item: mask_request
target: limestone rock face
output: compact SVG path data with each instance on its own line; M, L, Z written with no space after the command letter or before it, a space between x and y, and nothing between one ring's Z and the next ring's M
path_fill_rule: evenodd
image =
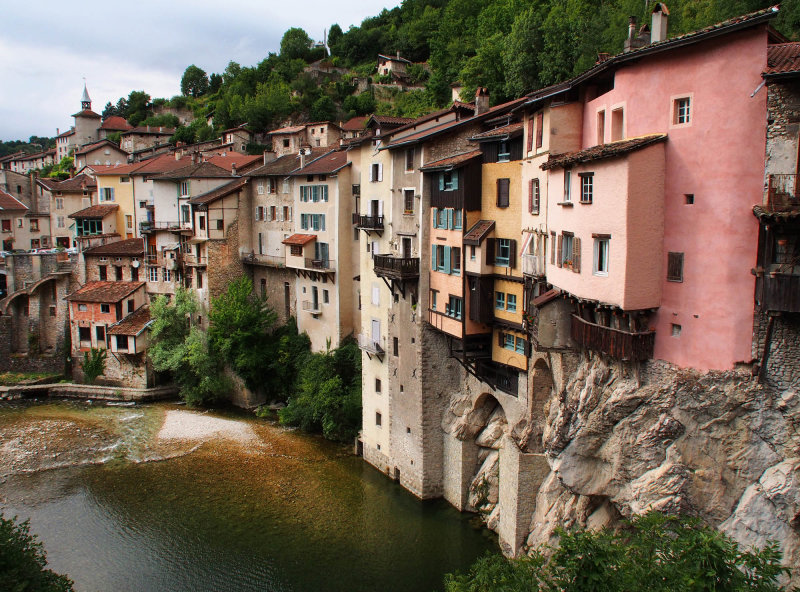
M595 527L613 525L619 517L631 517L651 509L697 515L726 532L746 546L761 546L768 540L778 540L788 565L800 565L800 397L795 390L780 391L760 385L746 372L704 373L676 369L658 361L639 368L611 363L590 354L573 372L561 392L551 396L541 437L552 472L538 489L528 546L552 542L554 527L575 525ZM794 576L800 584L800 572Z

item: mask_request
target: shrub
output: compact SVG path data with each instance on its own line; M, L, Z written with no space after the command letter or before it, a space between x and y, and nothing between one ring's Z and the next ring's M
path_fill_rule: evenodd
M41 544L34 535L30 534L28 521L19 523L14 519L7 519L0 513L0 590L40 592L69 592L73 590L73 582L65 576L57 574L46 568L46 555Z
M92 385L97 378L103 374L105 369L105 363L107 356L107 351L104 349L93 348L89 351L84 352L84 357L81 366L86 382Z

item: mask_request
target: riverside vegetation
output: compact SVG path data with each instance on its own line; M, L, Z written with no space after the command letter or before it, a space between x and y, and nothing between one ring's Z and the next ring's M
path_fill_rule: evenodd
M13 592L72 592L73 584L71 580L46 568L46 555L42 545L35 536L30 533L28 521L19 522L15 519L8 519L0 513L0 589Z
M191 291L179 287L172 302L162 295L151 304L152 316L150 358L156 371L169 373L180 388L180 395L190 405L212 406L221 403L235 385L225 370L230 369L250 390L264 392L273 403L289 403L278 413L281 423L320 433L330 440L351 441L361 425L361 354L353 339L347 340L338 348L321 353L311 353L308 336L299 333L293 319L284 325L277 324L277 316L264 299L253 293L251 280L244 276L230 283L225 292L212 300L207 331L189 322L198 309L196 298Z

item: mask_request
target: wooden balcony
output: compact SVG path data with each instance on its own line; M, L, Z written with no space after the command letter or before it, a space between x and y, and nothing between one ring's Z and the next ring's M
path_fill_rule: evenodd
M208 262L208 257L204 256L200 256L195 254L181 254L180 257L183 264L187 266L198 267L202 266L206 266Z
M192 233L191 223L187 222L182 223L175 221L143 221L139 223L140 232L144 234L161 230L166 230L183 233L183 232Z
M519 381L519 372L515 369L485 361L479 361L476 365L476 374L478 378L495 388L515 397L518 397Z
M375 276L395 280L406 280L417 279L419 276L419 258L410 258L396 257L389 255L375 255L373 259Z
M798 187L798 175L794 174L774 174L769 175L767 192L767 208L772 211L784 211L800 209L800 187Z
M760 295L760 308L763 310L800 313L800 274L773 272L766 272L757 277L757 289L756 293Z
M365 230L383 230L384 226L384 216L380 215L365 215L353 214L353 223L357 228Z
M621 360L634 360L638 361L652 358L655 338L655 331L635 333L603 326L585 320L573 314L571 331L573 340L577 343L591 350L600 352Z

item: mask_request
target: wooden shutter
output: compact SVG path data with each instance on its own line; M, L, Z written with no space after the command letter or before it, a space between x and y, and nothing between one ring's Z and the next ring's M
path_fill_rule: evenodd
M489 238L485 240L486 262L487 265L494 265L495 255L495 238Z
M537 113L536 122L536 148L541 148L543 145L543 112Z
M556 237L555 232L551 232L551 259L550 263L555 265L556 247Z
M534 124L535 120L531 117L528 121L528 126L527 149L528 152L532 151L533 147L534 131Z
M438 208L433 208L432 211L432 224L433 228L438 228Z
M683 282L683 274L684 252L668 252L667 279L668 281L679 282Z
M513 269L516 265L516 261L517 253L516 249L517 247L517 241L512 239L510 242L509 265L509 268Z
M436 245L432 245L431 250L431 270L436 270L437 266L436 257L436 253L437 249Z
M581 239L578 237L573 237L572 270L576 273L580 273L581 243Z
M510 179L506 178L497 179L497 207L509 207L509 189Z
M557 252L556 263L557 267L562 267L563 255L563 235L560 233L557 237Z
M451 271L451 247L447 246L444 246L444 254L443 271L449 274Z
M534 213L534 179L529 180L529 203L528 207L529 209L529 213Z
M505 337L503 332L498 331L498 346L502 348L503 346L504 348L504 337Z

